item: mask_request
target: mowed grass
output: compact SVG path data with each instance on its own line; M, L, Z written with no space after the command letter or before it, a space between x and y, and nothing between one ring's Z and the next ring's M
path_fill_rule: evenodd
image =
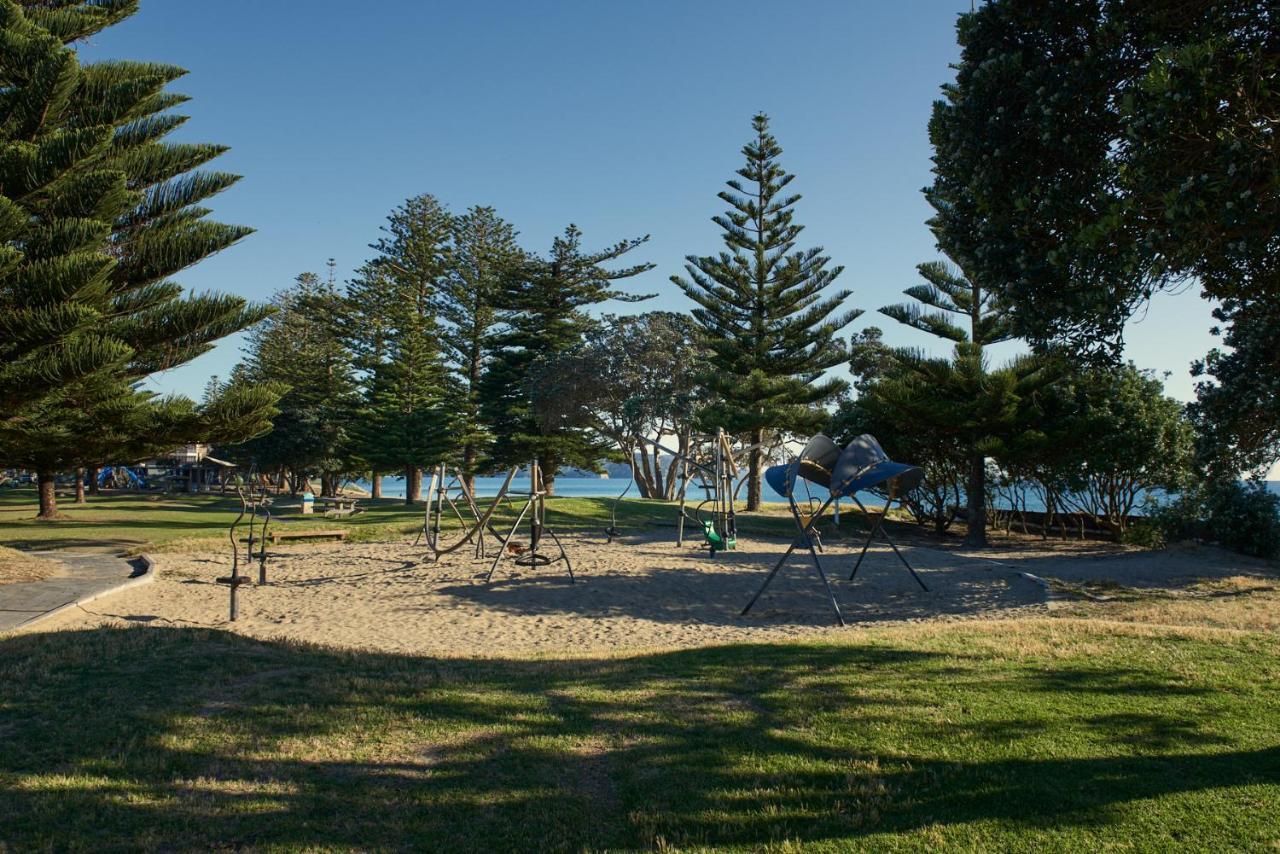
M445 660L254 640L229 632L174 627L142 616L143 626L0 636L0 850L837 850L1275 850L1280 847L1280 623L1280 596L1271 580L1242 576L1170 592L1107 587L1108 602L1072 602L1050 618L849 629L831 642L732 646L611 658ZM65 507L69 521L36 524L31 491L0 491L0 543L42 548L107 543L134 550L221 547L238 504L232 499L110 494ZM404 536L420 526L422 509L386 499L352 520L304 519L281 505L284 526L348 527L352 539ZM567 498L549 502L550 522L561 530L600 533L611 521L612 500ZM618 506L618 527L672 526L674 507L636 500ZM776 507L741 519L743 534L787 534L792 522ZM498 516L509 523L519 501Z
M37 498L33 488L0 490L0 544L23 549L92 548L106 546L127 552L217 549L228 543L228 529L239 513L239 500L233 495L166 495L147 493L111 492L89 497L87 504L77 506L69 497L59 501L59 510L68 518L54 522L36 522ZM423 520L424 504L406 505L402 498L359 501L366 511L345 519L329 519L322 515L302 516L299 510L299 499L286 496L275 498L272 523L282 530L346 529L349 541L393 539L419 532ZM613 522L614 499L557 497L548 501L547 520L557 531L602 534ZM623 531L634 532L654 527L675 527L677 507L668 502L627 499L617 505L617 524ZM795 527L783 504L773 504L758 513L739 515L740 534L788 535ZM511 524L524 503L524 497L515 494L494 513L493 522L500 529ZM844 514L841 531L854 531L858 526L853 514ZM686 524L686 536L696 541L702 535L691 522ZM445 517L445 528L453 531L461 527L455 517ZM478 501L483 512L492 499L482 498Z
M1264 633L1042 619L853 630L838 642L732 646L612 659L466 661L355 652L253 640L221 631L152 627L20 635L0 640L0 848L122 850L599 850L603 849L884 850L1273 850L1280 842L1280 644Z

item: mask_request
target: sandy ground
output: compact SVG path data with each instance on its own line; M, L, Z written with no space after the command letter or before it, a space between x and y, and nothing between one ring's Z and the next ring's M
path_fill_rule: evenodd
M39 625L41 631L114 623L230 628L254 637L292 639L361 649L454 656L597 654L622 650L661 649L849 633L859 624L1040 614L1047 610L1047 590L1020 573L1077 581L1100 577L1125 583L1273 571L1258 563L1192 552L1131 553L1110 548L1056 555L1037 548L967 556L927 547L902 548L930 589L924 592L887 547L873 548L854 582L847 580L857 554L853 542L830 543L822 561L849 628L839 629L821 581L806 554L794 554L747 617L739 614L788 544L743 538L737 551L711 558L693 546L678 548L662 534L604 544L598 537L565 538L578 582L570 584L563 562L535 569L503 561L489 584L483 580L489 561L476 559L468 547L433 564L409 542L336 545L278 546L269 551L269 585L241 588L239 621L228 623L228 591L213 580L229 572L230 556L225 553L158 555L159 580Z
M48 560L22 551L0 546L0 584L18 583L36 581L64 574L65 568L55 560Z

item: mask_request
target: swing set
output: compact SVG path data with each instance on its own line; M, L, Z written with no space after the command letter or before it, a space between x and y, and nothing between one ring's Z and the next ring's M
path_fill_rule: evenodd
M704 545L713 559L718 552L736 550L737 540L735 505L737 493L745 479L739 477L741 471L728 436L722 428L710 442L710 450L699 455L677 451L647 437L638 437L639 441L675 458L680 463L680 484L678 490L677 533L676 546L683 546L686 521L691 522L701 533ZM617 526L617 506L630 490L632 482L614 501L611 526L604 532L609 542L621 533ZM690 509L686 493L690 486L703 490L704 498ZM749 453L760 445L751 445L739 453ZM633 457L631 464L634 482L635 462Z

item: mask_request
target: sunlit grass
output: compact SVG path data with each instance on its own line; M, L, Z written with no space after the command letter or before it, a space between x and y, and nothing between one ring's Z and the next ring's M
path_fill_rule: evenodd
M66 519L55 522L38 522L35 489L0 490L0 544L27 549L111 546L127 552L154 551L188 551L220 548L241 506L234 495L164 495L145 493L107 493L91 497L84 506L65 501L59 506ZM401 497L360 501L365 512L343 519L330 519L321 515L301 516L298 499L281 495L271 509L277 524L293 529L347 529L349 542L385 540L415 535L423 524L424 504L407 505ZM604 497L559 497L548 500L547 523L562 531L602 533L613 521L615 499ZM675 503L630 499L616 503L617 526L631 532L676 525L678 511ZM785 536L794 531L794 524L782 504L774 504L749 515L740 506L737 525L741 534ZM498 529L513 522L525 499L514 494L494 512L493 521ZM850 533L858 528L853 514L845 513L840 530ZM696 539L700 534L693 523L686 524L686 535ZM445 517L445 528L457 528L457 518ZM478 500L482 510L488 507L492 498Z
M614 659L466 661L329 650L203 630L119 629L23 636L0 641L0 735L0 839L16 848L383 848L452 850L698 848L749 850L798 844L824 849L1091 850L1101 848L1236 850L1269 848L1280 838L1280 699L1274 690L1280 645L1268 634L1235 632L1204 639L1193 632L1072 619L868 629L836 643L737 646Z

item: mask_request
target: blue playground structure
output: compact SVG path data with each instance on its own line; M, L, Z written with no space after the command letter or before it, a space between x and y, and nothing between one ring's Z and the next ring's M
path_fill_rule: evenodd
M147 480L140 474L125 466L104 466L98 474L98 486L108 488L123 488L148 489Z
M799 535L768 574L760 589L741 612L747 614L794 550L800 547L807 548L826 590L839 624L845 623L819 558L820 545L814 526L832 504L842 498L851 498L869 522L870 530L850 577L853 581L874 537L880 534L926 593L927 587L882 526L894 499L911 491L923 480L923 472L918 467L890 460L875 438L867 434L858 437L842 450L827 436L819 434L811 438L800 455L790 463L768 468L765 473L766 480L773 489L787 498ZM828 498L815 510L809 505L802 510L795 500L794 489L801 480L828 489ZM886 502L882 512L873 516L858 497L859 491L878 489L886 492Z

